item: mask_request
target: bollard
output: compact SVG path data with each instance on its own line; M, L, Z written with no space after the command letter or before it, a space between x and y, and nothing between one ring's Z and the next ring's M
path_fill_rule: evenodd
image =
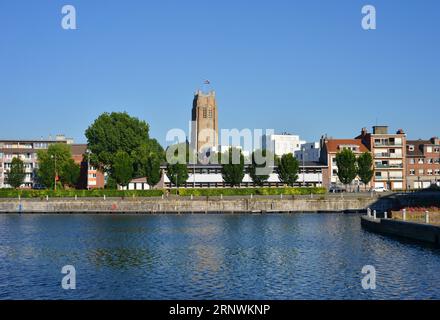
M21 202L21 195L18 195L18 198Z
M253 199L253 194L251 194L250 197L250 199Z
M428 224L429 224L429 211L426 211L425 214L425 223Z
M163 201L164 198L164 194L163 193L161 197Z
M375 209L373 212L373 218L376 219L377 218L377 214Z
M371 217L371 209L369 208L367 208L367 216L370 217Z
M191 194L190 199L193 200L193 194Z
M310 198L313 199L313 193L310 193Z
M384 219L385 219L389 218L387 216L387 211L385 211L384 214Z
M406 221L406 209L403 209L402 212L402 217L403 221Z
M75 195L75 200L77 200L77 195Z
M103 198L105 201L106 199L106 195L104 193Z
M220 195L221 200L223 200L223 194Z
M280 199L283 199L283 194L280 194Z
M47 194L46 196L46 201L50 200L49 199L49 196Z

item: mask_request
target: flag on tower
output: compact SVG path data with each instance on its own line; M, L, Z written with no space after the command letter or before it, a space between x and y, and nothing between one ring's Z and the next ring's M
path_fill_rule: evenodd
M209 85L210 83L210 81L209 80L205 80L204 83L204 84Z

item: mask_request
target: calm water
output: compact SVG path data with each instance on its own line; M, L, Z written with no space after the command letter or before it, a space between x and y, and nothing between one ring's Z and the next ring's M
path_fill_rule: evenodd
M290 215L198 215L118 216L78 215L66 216L46 215L24 216L0 215L0 299L216 299L410 299L415 298L440 299L440 250L376 235L360 229L359 215L315 214ZM361 286L361 269L366 264L375 266L377 271L377 290L364 291ZM77 273L77 289L66 291L61 288L61 268L65 265L74 265Z

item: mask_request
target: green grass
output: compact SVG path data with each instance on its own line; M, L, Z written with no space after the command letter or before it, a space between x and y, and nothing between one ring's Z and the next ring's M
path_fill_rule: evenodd
M107 197L150 197L161 196L164 194L164 190L131 190L127 191L103 189L87 190L56 190L58 191L50 190L24 190L4 189L0 189L0 198L17 198L19 195L22 198L44 198L48 196L52 198L73 197L77 196L80 197L103 197L104 195Z
M278 188L271 188L263 187L261 188L224 188L202 189L179 189L179 195L182 196L221 196L219 195L228 196L255 195L299 195L322 194L326 194L326 188L299 188L294 187Z

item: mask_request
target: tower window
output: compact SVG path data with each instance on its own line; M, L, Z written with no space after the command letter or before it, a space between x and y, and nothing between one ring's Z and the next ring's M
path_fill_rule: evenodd
M212 109L210 109L212 108L208 109L208 118L212 118Z
M203 108L203 118L207 118L207 108Z

